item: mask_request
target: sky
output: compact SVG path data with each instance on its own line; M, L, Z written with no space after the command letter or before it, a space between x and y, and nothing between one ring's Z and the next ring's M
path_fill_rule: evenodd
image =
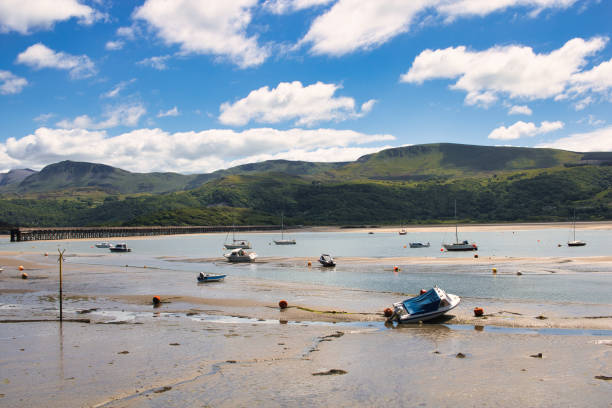
M273 159L320 161L349 161L386 148L441 142L503 146L550 147L575 151L612 151L612 0L40 0L0 0L0 172L23 167L38 170L49 164L69 160L102 163L135 172L170 171L186 174L203 173L242 164Z

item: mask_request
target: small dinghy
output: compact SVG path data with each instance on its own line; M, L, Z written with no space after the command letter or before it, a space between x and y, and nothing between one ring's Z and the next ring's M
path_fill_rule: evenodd
M460 302L460 297L456 295L446 293L445 291L437 287L435 287L416 297L408 299L404 301L393 304L393 312L387 321L396 321L399 323L412 323L420 321L424 321L435 318L442 315L456 307Z
M197 278L198 282L202 283L211 282L217 282L222 280L227 276L222 274L218 274L206 273L200 272Z
M336 266L336 264L330 254L322 254L318 261L319 261L320 264L325 267L331 267Z
M420 242L413 242L409 243L410 248L426 248L430 247L430 243L428 242L425 244L424 244Z
M97 243L94 245L98 248L110 248L111 246L111 244L107 242L100 242L102 243Z

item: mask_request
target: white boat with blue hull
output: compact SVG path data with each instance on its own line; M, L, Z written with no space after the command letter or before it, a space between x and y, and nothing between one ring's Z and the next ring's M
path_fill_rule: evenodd
M222 280L227 276L223 274L216 274L200 272L197 278L198 282L201 283L214 282L218 282Z
M284 217L282 213L281 218L281 239L279 240L273 240L273 242L277 245L295 245L297 240L293 239L285 239L284 236Z
M434 287L428 291L418 296L393 304L393 314L387 319L390 321L396 321L399 323L411 323L433 319L446 313L456 307L460 302L460 297L456 295L447 293L438 287Z

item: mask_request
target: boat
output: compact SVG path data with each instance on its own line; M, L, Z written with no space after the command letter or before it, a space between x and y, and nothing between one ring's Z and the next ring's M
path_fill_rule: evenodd
M206 273L200 272L197 278L198 282L202 283L211 282L217 282L222 280L227 276L222 274L218 274Z
M444 314L456 307L460 302L460 297L456 295L448 293L437 287L435 287L418 296L393 304L392 314L387 321L396 321L399 323L410 323L429 320L435 318Z
M235 248L229 252L224 254L224 257L230 262L253 262L257 258L257 254L253 252L246 251L242 248Z
M413 242L409 243L410 248L426 248L430 247L430 243L428 242L425 244L424 244L420 242Z
M124 243L120 243L113 246L110 246L109 248L111 252L131 252L131 249L127 247L128 246Z
M399 235L407 235L407 231L403 226L403 222L401 225L401 228L399 232L398 231Z
M281 239L279 240L273 240L273 242L277 245L295 245L296 243L295 239L284 239L284 217L282 213L281 215Z
M586 242L580 240L576 240L576 219L575 210L574 208L573 231L573 239L572 241L568 241L567 246L572 247L585 246Z
M227 249L251 249L251 245L249 241L245 240L237 239L235 237L235 229L233 224L232 226L232 242L227 243L227 235L226 238L226 242L223 246ZM228 237L229 235L229 230L228 232Z
M111 246L111 244L107 242L100 242L102 243L97 243L94 245L98 248L110 248Z
M327 254L322 254L318 260L321 265L325 267L332 267L336 266L336 264L331 255Z
M448 251L475 251L479 249L475 243L470 243L466 240L459 242L458 235L457 211L456 206L456 199L455 202L455 217L456 225L455 234L456 238L455 243L447 244L443 244L443 247Z

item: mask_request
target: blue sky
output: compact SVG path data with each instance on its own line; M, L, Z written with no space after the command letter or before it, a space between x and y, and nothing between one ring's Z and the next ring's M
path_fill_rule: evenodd
M384 148L439 142L560 148L577 151L612 151L612 2L590 0L119 0L0 0L0 171L28 167L34 169L65 159L103 163L136 172L165 171L201 173L245 163L273 159L320 161L347 161Z

